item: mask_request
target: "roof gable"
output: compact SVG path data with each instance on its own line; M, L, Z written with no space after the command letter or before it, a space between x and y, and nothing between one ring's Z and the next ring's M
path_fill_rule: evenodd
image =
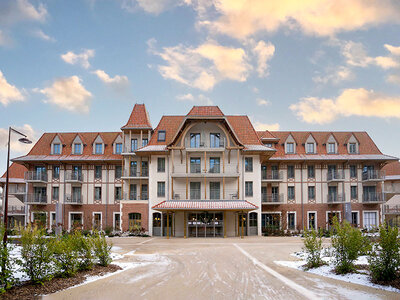
M193 106L193 108L191 109L187 115L187 116L198 117L203 117L210 116L208 117L215 116L224 116L223 112L222 112L218 106Z
M146 109L145 104L135 104L130 116L126 124L120 129L152 129L152 127L148 113Z

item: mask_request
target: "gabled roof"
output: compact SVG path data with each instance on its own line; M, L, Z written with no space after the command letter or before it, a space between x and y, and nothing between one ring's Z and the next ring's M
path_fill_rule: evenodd
M398 161L394 162L392 162L384 166L382 170L383 171L385 172L385 176L390 176L399 175L400 177L400 162Z
M224 116L223 112L222 112L218 106L193 106L193 108L191 109L187 115L188 116L196 117L215 116Z
M152 129L152 127L148 113L146 109L145 104L135 104L128 121L121 129Z
M266 130L264 131L257 131L257 134L261 140L263 140L268 141L266 140L274 141L279 139L270 132L271 131Z
M24 166L19 164L13 163L12 163L9 168L9 179L11 183L12 179L24 179L24 174L27 170L28 169ZM6 174L6 170L3 175L1 177L5 182ZM3 181L2 179L1 181Z

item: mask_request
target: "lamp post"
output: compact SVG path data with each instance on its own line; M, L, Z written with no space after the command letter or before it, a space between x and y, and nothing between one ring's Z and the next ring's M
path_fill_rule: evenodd
M5 231L3 239L3 243L6 244L7 240L8 210L8 198L9 186L8 188L9 180L9 169L10 149L10 145L11 133L14 132L24 137L19 139L20 143L30 144L33 142L29 140L26 135L10 127L9 126L8 143L7 163L6 174L6 182L5 186L6 190L5 192L4 209L4 225Z

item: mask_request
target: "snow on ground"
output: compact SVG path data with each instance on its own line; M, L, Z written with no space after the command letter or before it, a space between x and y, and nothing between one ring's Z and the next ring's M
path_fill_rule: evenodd
M322 254L322 260L327 264L320 267L307 270L306 271L304 267L306 263L307 254L304 252L296 252L291 254L291 256L295 257L299 260L291 261L274 261L276 264L287 267L295 269L330 278L371 287L384 290L400 293L400 290L392 287L375 284L370 281L369 272L366 270L359 270L358 273L352 273L343 275L339 275L334 273L333 258L331 249L327 248ZM368 261L367 256L360 256L355 262L356 265L369 265Z

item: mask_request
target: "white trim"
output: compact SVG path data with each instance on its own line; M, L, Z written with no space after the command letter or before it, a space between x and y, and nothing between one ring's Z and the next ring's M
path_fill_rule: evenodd
M314 213L315 215L315 227L317 227L313 229L317 230L318 229L318 225L317 221L318 215L317 211L307 211L307 229L310 230L309 225L309 215L310 213Z
M92 227L94 230L94 226L95 218L94 219L95 214L100 214L100 231L102 230L102 226L103 220L102 212L92 212Z
M376 227L380 226L379 225L379 211L377 210L363 210L363 224L362 228L366 228L365 223L365 215L366 211L368 213L376 213Z
M287 227L286 225L287 229L286 227L287 230L291 230L293 229L289 229L289 221L288 214L290 213L294 214L294 229L292 230L296 231L297 229L297 215L296 211L287 211L286 213Z
M115 229L116 228L115 223L115 216L117 213L120 217L120 225L118 229L120 230L118 231L122 231L122 218L121 214L122 216L121 212L113 212L113 229Z
M262 215L265 214L279 214L280 216L280 229L282 229L282 212L280 211L281 212L273 211L268 211L264 212L261 212L261 223L262 221Z
M84 213L82 212L73 212L75 211L71 212L70 210L68 217L68 230L72 229L71 228L71 214L81 214L82 216L82 228L84 225Z
M326 211L326 229L329 229L329 223L328 214L331 213L338 213L339 215L339 220L337 221L341 222L342 220L342 216L341 211Z

